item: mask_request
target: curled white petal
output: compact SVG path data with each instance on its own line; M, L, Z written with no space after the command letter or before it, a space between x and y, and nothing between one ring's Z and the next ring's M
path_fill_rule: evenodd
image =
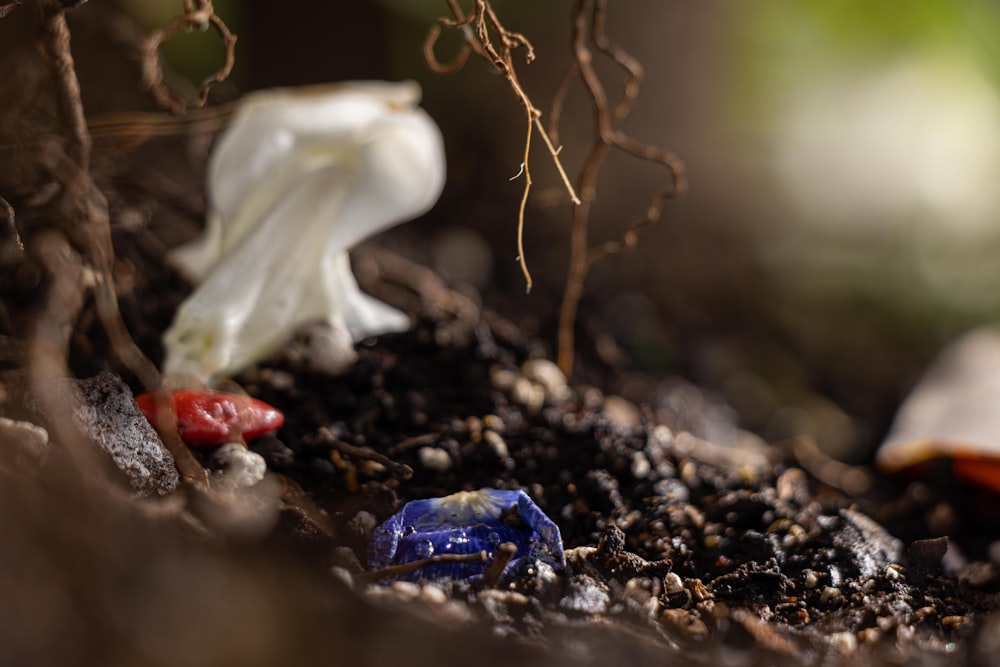
M423 213L437 200L444 183L444 152L439 130L427 114L415 106L420 94L416 83L365 82L302 90L276 90L253 94L243 99L213 154L208 179L211 212L204 236L171 256L177 267L200 286L182 305L164 339L166 350L165 373L207 377L231 374L271 352L305 323L322 320L349 331L354 342L370 335L406 329L407 316L360 292L349 268L348 249L370 235Z

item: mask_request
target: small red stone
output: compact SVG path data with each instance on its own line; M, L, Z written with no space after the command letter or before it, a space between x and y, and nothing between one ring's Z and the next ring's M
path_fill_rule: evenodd
M212 446L219 445L240 437L249 440L281 428L285 418L279 410L261 401L244 395L206 390L182 389L169 392L177 422L177 427L182 439L188 445ZM135 398L137 404L149 422L155 426L157 421L156 403L153 393L144 393Z

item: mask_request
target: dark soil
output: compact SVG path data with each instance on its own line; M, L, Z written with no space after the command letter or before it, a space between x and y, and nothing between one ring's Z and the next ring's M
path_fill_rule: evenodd
M36 469L4 468L0 507L0 664L326 664L418 665L454 661L544 664L1000 664L997 567L987 559L996 531L996 497L948 485L880 479L870 471L832 464L802 442L770 446L751 441L709 442L705 424L718 418L681 400L693 388L673 380L661 389L677 396L672 412L629 403L593 387L546 386L525 363L542 359L546 348L516 325L478 305L491 299L448 287L428 270L370 246L353 258L363 286L413 315L411 331L362 343L356 364L338 378L310 370L305 336L234 381L246 391L286 412L282 430L250 443L279 482L280 510L264 528L249 535L226 530L191 492L156 501L131 499L122 487L80 479L64 456ZM560 527L567 552L567 568L554 577L532 572L499 589L481 582L373 583L363 569L370 530L409 500L483 488L523 488ZM210 132L150 141L95 166L95 175L110 203L122 312L136 341L155 362L161 354L159 336L188 287L164 264L164 249L195 233L204 210L198 183ZM2 288L6 369L22 370L15 350L29 337L49 280L30 254L6 253ZM83 378L110 367L142 390L111 351L89 304L79 319L71 347L71 368ZM58 213L23 185L33 171L27 163L10 193L27 245ZM5 413L21 398L19 384L5 381Z

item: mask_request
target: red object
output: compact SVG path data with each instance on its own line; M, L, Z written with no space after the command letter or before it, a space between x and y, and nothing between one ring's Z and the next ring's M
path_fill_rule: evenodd
M279 410L263 402L244 395L205 390L184 389L169 392L173 410L176 416L178 430L185 443L189 445L216 446L240 437L249 440L280 428L284 422L284 416ZM153 393L146 393L135 397L136 403L147 419L155 427L157 423L156 401Z

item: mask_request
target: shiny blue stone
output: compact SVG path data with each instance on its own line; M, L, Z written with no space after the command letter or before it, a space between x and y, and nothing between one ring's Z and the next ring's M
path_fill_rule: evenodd
M373 570L415 561L437 554L468 554L487 551L487 562L440 563L432 564L400 577L408 580L464 579L483 574L501 543L509 542L517 545L517 553L504 570L503 577L508 578L539 562L558 568L565 563L560 530L522 490L512 491L485 488L472 492L461 492L440 498L412 501L374 530L369 546L368 567Z

